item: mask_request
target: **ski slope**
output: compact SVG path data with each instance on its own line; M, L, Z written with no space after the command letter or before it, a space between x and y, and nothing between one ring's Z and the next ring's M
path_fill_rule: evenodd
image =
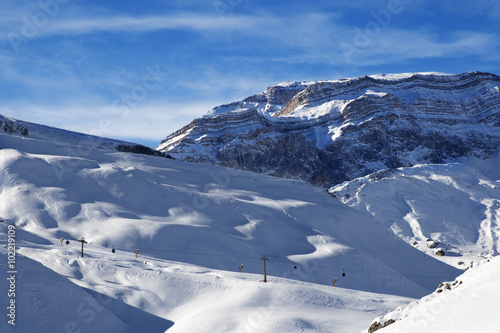
M19 304L34 304L19 307L19 322L26 327L45 327L47 331L62 331L85 325L94 330L108 327L107 332L139 331L139 327L151 321L152 330L175 332L214 332L246 332L359 331L365 328L373 318L409 301L408 297L421 297L434 290L440 282L455 278L461 272L415 249L378 224L369 214L362 213L335 201L321 189L304 183L205 165L192 164L156 157L137 155L10 135L0 134L0 190L0 215L4 220L1 232L5 240L6 224L16 224L16 243L19 248ZM268 284L262 283L263 255L267 257ZM85 258L80 258L80 237L87 239ZM94 306L95 316L81 303L93 305L92 300L102 301ZM61 247L60 238L71 241ZM338 278L335 289L331 281ZM237 271L244 264L242 273Z
M84 258L78 258L78 249L54 250L52 246L23 247L19 256L22 275L19 279L20 293L17 297L19 313L18 324L13 332L62 332L68 326L75 330L102 332L192 332L299 332L311 330L315 332L348 331L360 331L378 315L382 315L396 307L406 305L413 299L303 283L277 277L269 278L268 283L262 283L262 276L253 274L215 270L199 266L141 256L136 261L133 254L118 251L114 254L89 245ZM2 315L0 326L9 328L4 319Z

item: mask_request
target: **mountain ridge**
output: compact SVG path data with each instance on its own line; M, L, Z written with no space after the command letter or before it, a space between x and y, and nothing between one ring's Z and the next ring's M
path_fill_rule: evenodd
M29 139L48 141L62 145L70 145L72 147L67 146L67 149L77 150L81 155L86 156L86 151L90 148L94 148L149 155L171 158L171 156L140 144L130 142L116 139L107 138L100 136L71 131L50 126L38 124L0 115L0 133L23 137Z
M185 161L214 164L277 176L300 179L322 186L333 185L381 170L424 163L440 163L462 156L472 155L488 158L500 143L500 77L490 73L470 72L461 74L423 73L366 76L358 78L311 82L292 82L270 87L264 92L236 102L218 107L165 138L156 149L172 154Z

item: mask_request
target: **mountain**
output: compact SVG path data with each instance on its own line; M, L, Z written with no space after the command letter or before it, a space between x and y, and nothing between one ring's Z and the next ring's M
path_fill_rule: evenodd
M0 136L0 268L10 275L0 281L1 305L6 310L0 318L0 331L5 332L46 331L167 332L359 332L370 327L370 331L385 325L388 332L439 330L495 332L499 326L492 309L498 308L496 275L498 271L498 198L500 160L498 151L486 159L469 156L443 164L424 164L380 171L333 186L327 191L302 181L284 179L233 169L123 152L116 149L123 142L110 142L107 146L94 143L109 140L3 118ZM263 283L263 256L267 258L267 282ZM444 249L446 256L434 255L438 247ZM16 257L12 260L11 247L16 246ZM86 240L83 258L81 237ZM15 313L16 327L9 323ZM285 104L276 97L274 105Z
M4 278L0 283L0 291L7 296L9 288L15 288L19 331L106 330L110 332L161 332L165 331L230 332L244 331L289 332L313 329L319 332L338 331L360 331L369 325L372 319L433 291L440 282L454 279L462 272L402 241L378 223L371 215L360 212L335 200L321 189L306 183L213 166L204 165L89 146L83 154L71 144L51 141L50 135L35 138L17 133L0 133L0 218L0 266L7 272L10 239L14 239L17 250L14 287ZM0 320L1 332L15 332L4 313ZM263 284L263 255L267 258L267 283ZM11 296L2 298L3 309L7 308ZM81 237L86 239L83 259Z
M213 164L277 176L304 180L316 185L329 186L386 169L411 166L424 163L443 163L464 156L489 157L500 145L500 77L489 73L471 72L456 75L437 73L423 73L376 75L330 81L304 82L287 82L269 88L264 92L233 103L216 107L207 114L166 137L156 149L186 161Z

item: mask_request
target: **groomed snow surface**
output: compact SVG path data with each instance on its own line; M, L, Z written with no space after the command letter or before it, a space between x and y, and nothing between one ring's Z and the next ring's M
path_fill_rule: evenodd
M336 332L360 332L368 327L376 316L382 318L397 307L401 308L434 291L442 281L453 281L462 271L415 248L384 227L368 212L362 212L334 200L321 189L307 184L250 173L153 157L0 134L0 216L4 221L0 226L0 269L3 275L0 285L2 313L0 317L1 332ZM8 263L7 252L8 224L15 225L15 239L17 248L15 292L16 310L16 327L8 324L7 309L11 284L7 279ZM485 296L485 305L498 308L497 300ZM267 283L263 282L263 255L270 259L266 262ZM80 257L80 237L85 237L84 258ZM465 296L469 290L465 282L461 287ZM481 293L473 295L481 302Z

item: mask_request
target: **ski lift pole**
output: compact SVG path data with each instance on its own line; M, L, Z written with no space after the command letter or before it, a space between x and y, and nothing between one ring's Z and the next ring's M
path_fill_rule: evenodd
M266 267L266 261L269 260L269 259L265 257L265 255L261 258L259 259L263 260L264 264L264 278L263 282L267 282Z
M80 237L82 238L78 241L82 243L81 256L83 259L84 255L84 244L89 242L85 241L85 238L84 237Z

